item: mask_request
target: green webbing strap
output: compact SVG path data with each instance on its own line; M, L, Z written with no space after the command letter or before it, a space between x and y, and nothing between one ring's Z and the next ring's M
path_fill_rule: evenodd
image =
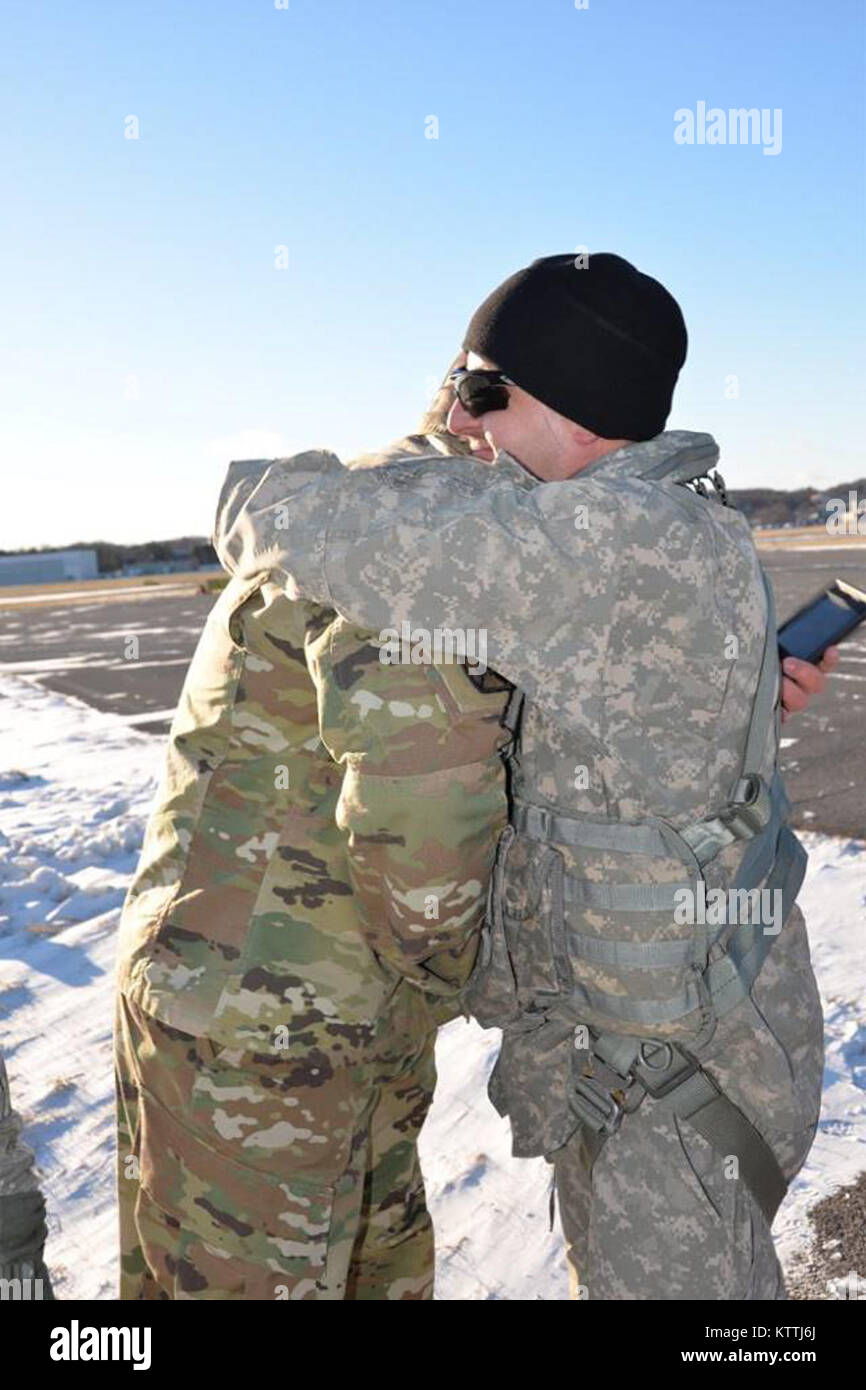
M539 841L565 845L574 848L653 856L667 856L671 854L670 846L660 828L652 823L628 824L619 822L601 822L562 815L546 808L517 802L513 807L511 821L517 831ZM677 832L690 848L702 868L724 848L738 839L749 838L755 833L753 827L724 821L718 816L708 820L697 822Z
M518 687L514 686L511 691L501 719L501 726L513 735L516 731L522 710L525 697L523 691Z
M690 482L703 476L719 460L719 447L711 437L708 443L696 446L692 444L687 445L637 475L646 480L655 481Z
M787 1181L770 1146L737 1105L722 1093L712 1078L690 1054L673 1044L604 1034L592 1037L591 1052L614 1077L614 1092L620 1095L622 1103L614 1106L606 1084L582 1078L573 1098L573 1109L584 1125L583 1136L593 1164L609 1136L618 1128L624 1114L636 1111L647 1093L671 1110L677 1119L688 1122L723 1158L736 1157L742 1178L770 1226L787 1189Z
M511 820L515 830L539 841L565 845L574 848L653 856L670 856L670 845L659 826L650 823L632 824L617 822L599 822L560 814L543 807L517 802L513 808ZM746 824L745 819L733 814L724 820L719 816L695 823L676 833L684 840L702 868L724 848L737 840L753 838L756 832L754 824ZM775 774L766 805L772 813L773 786L776 785L775 799L781 803L785 792Z
M719 852L737 839L737 835L718 817L709 820L698 822L681 830L680 834L693 851L698 862L702 868L717 856Z
M569 931L567 935L567 944L580 960L592 963L652 969L686 964L691 958L694 950L694 942L692 937L666 941L640 942L581 934Z
M739 1174L764 1214L767 1224L771 1226L779 1206L787 1190L787 1181L771 1148L741 1110L719 1090L712 1078L700 1068L669 1093L668 1101L676 1117L691 1124L722 1157L735 1156L738 1162Z
M719 960L711 963L706 970L706 983L718 1013L727 1012L748 994L779 932L767 932L762 924L741 924L727 943L725 953ZM791 830L784 826L780 833L775 864L761 891L781 891L780 927L787 920L803 880L808 856Z
M791 807L785 791L783 779L778 769L774 773L769 789L770 817L767 825L761 833L753 838L743 854L735 883L736 887L753 887L762 882L772 867L775 857L779 834L789 815Z
M652 825L632 825L619 822L608 823L565 816L538 806L517 802L514 807L511 819L515 829L535 839L565 844L570 847L656 856L669 854L660 831Z
M603 1034L593 1037L591 1048L593 1055L598 1057L624 1080L629 1076L640 1048L641 1040L627 1035Z
M772 589L762 567L761 576L767 600L767 620L761 664L739 776L732 790L728 807L718 816L687 827L680 832L693 851L702 868L724 848L738 839L750 839L765 828L773 815L772 787L769 792L758 772L763 761L769 729L774 718L779 670L775 608Z
M775 606L772 590L765 571L759 567L767 601L767 622L761 666L744 753L740 777L735 793L744 779L758 773L763 761L768 735L774 716L779 668ZM742 799L734 793L732 800L736 802Z
M718 853L736 840L749 839L753 841L743 855L742 865L763 865L762 870L751 873L756 883L760 881L771 868L779 827L791 810L778 769L773 776L765 803L768 819L762 830L756 832L753 826L749 828L739 823L736 816L726 822L720 817L694 824L680 832L693 851L702 869L714 859Z
M663 912L669 914L683 901L678 895L684 892L694 895L695 883L690 880L678 882L626 884L611 884L581 879L566 875L563 882L564 901L568 905L597 909L603 911L635 913Z

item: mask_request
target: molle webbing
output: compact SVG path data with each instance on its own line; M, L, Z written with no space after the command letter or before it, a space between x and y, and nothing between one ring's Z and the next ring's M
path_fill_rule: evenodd
M779 925L787 919L805 874L806 854L793 834L781 821L787 805L780 778L773 781L772 816L765 829L749 844L731 888L738 893L781 891L782 913ZM727 927L709 928L696 924L688 935L677 940L637 942L566 929L565 948L577 958L612 967L667 968L694 960L695 932L704 934L703 950L706 954ZM766 930L766 924L749 922L740 924L725 943L725 955L707 964L702 979L718 1012L728 1011L747 993L778 933ZM697 879L671 884L607 884L575 879L566 873L563 879L564 905L612 911L668 914L676 905L675 894L685 890L695 893ZM680 993L667 1000L642 1000L598 991L577 984L568 1004L578 1018L581 1005L630 1023L672 1022L701 1006L701 992L697 978L691 978ZM547 816L548 842L587 843L627 853L646 853L642 836L629 833L636 830L657 833L653 827L618 826L572 820L566 826L562 817ZM515 831L528 834L530 824L539 839L543 821L531 814L540 808L516 806L512 820Z

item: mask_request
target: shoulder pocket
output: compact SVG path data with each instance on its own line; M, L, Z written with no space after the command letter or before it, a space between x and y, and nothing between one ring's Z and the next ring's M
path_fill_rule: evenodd
M479 675L473 675L466 663L442 663L434 663L431 668L436 674L455 708L461 713L483 712L490 713L506 706L513 687L510 683L489 668Z

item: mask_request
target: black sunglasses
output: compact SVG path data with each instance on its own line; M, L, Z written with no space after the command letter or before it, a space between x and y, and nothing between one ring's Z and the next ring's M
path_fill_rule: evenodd
M508 386L516 384L501 371L494 369L477 369L457 368L448 375L447 381L452 385L461 404L470 416L478 417L488 412L507 408L509 401Z

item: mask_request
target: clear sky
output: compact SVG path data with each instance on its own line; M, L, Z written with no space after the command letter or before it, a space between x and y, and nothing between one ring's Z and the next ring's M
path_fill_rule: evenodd
M713 431L722 445L722 470L730 486L829 484L862 475L864 351L864 0L592 0L580 10L569 0L291 0L80 0L1 0L0 131L4 143L0 379L3 467L0 547L105 539L127 541L209 531L225 464L326 445L347 458L413 429L476 304L509 273L536 257L581 247L619 252L667 284L683 306L691 342L669 426ZM773 121L762 144L677 144L675 111L758 107Z

